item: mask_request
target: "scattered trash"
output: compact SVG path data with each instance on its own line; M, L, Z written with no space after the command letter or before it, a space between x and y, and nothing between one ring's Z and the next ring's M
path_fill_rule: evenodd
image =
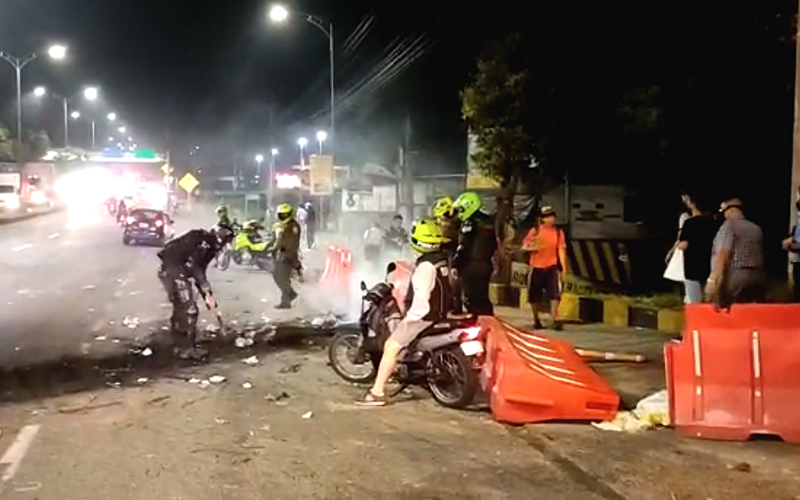
M149 380L149 379L145 377L141 377L137 379L137 383L140 384L145 384L150 381Z
M271 319L265 314L262 314L261 319L263 322L268 324L271 323ZM266 302L267 301L266 299L262 299L262 302Z
M96 289L96 286L94 285L85 285L84 287L83 285L83 290L92 290Z
M219 384L226 381L226 377L218 375L214 375L208 378L208 382L212 383L213 384Z
M256 355L244 359L243 362L248 365L256 365L260 362L259 361Z
M577 354L589 362L619 362L642 363L648 362L645 356L640 354L603 351L580 349L576 349Z
M287 366L286 366L280 369L279 372L284 374L289 373L295 373L299 372L302 368L302 364L295 364Z
M617 413L614 419L610 421L598 422L600 423L594 422L591 425L601 430L621 432L636 432L653 428L654 425L644 421L639 420L633 413L625 411Z
M289 399L290 395L286 392L282 392L276 396L272 394L267 394L264 398L267 402L284 403L285 405L285 400Z
M668 392L665 389L648 396L639 401L633 411L635 417L649 425L654 426L670 426Z
M85 342L81 343L81 351L83 355L86 355L90 353L91 349L91 344L87 343L88 342Z
M205 327L205 332L215 334L221 331L220 327L216 325L210 324Z
M242 387L245 389L251 389L253 387L251 383L247 382L246 382L242 384Z
M132 296L140 295L143 293L140 291L132 291L128 294Z
M198 384L202 382L202 380L197 378L193 378L195 377L192 378L187 381L191 384Z
M95 340L99 341L103 341L107 339L107 337L103 335L95 337Z
M170 327L168 326L162 326L161 329L163 331L170 331Z
M245 337L237 337L234 342L236 347L239 348L244 348L252 346L254 343L254 339Z
M263 298L262 299L261 297L260 302L265 303L269 302L268 301L267 299Z
M219 418L215 418L215 422L218 424L223 425L225 425L229 423L226 419Z
M131 329L134 329L138 327L140 322L138 317L130 317L126 316L123 320L122 324L127 327Z
M167 395L163 395L152 399L147 402L147 405L156 405L161 406L163 407L170 398L171 400L171 396Z
M209 380L203 380L199 382L199 387L204 388L206 388L211 384Z
M94 313L95 309L93 308L89 308L88 311L90 313Z
M141 350L139 354L142 356L147 357L151 356L153 353L152 349L148 347L146 347L142 350Z
M15 487L15 492L23 493L28 492L32 492L41 489L42 484L38 482L31 482L21 486Z
M313 417L313 412L311 411L309 411L303 415L302 418L305 419L309 419Z

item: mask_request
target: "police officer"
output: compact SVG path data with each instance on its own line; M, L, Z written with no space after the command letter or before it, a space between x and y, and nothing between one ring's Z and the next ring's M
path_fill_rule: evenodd
M399 352L406 347L428 328L446 318L452 301L452 292L449 285L449 256L441 249L446 240L438 224L433 220L423 220L415 222L410 238L410 245L414 253L418 256L405 299L405 315L395 328L386 342L374 384L356 403L367 406L382 406L388 403L384 388L394 372Z
M458 218L461 222L461 229L458 249L456 253L455 264L460 279L463 285L466 307L470 314L479 315L493 315L493 306L489 298L489 285L493 271L493 257L497 249L497 241L493 218L481 211L483 205L480 196L474 192L465 192L460 195L454 203L454 207Z
M218 219L218 224L224 226L233 227L229 217L229 209L227 205L223 203L218 206L215 211L216 215Z
M454 201L451 197L447 196L437 200L432 209L432 215L439 226L443 235L447 240L442 246L442 250L448 254L451 266L450 283L453 293L453 303L452 312L460 315L463 311L462 296L462 290L458 274L455 268L454 261L458 246L460 230L460 222L456 215L454 205Z
M281 292L281 302L275 306L279 309L287 309L291 307L291 302L298 296L292 287L291 281L292 275L300 266L299 252L301 233L300 224L294 219L294 210L290 204L282 204L277 209L277 216L276 231L274 247L276 263L273 275L276 284Z
M161 261L158 276L173 307L171 326L177 356L185 358L203 358L207 354L197 343L197 321L199 313L193 284L197 289L210 310L216 310L217 304L206 274L208 266L214 259L219 251L233 239L233 230L227 226L218 226L211 230L199 229L191 230L168 242L158 255Z

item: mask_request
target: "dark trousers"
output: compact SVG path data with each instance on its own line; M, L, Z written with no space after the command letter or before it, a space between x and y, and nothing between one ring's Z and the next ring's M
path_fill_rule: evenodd
M306 229L306 233L307 245L308 249L312 249L315 244L316 228L312 225L307 225Z
M800 303L800 263L794 263L792 266L793 288L793 301L796 303Z
M469 313L475 315L483 315L494 316L493 307L489 297L489 286L493 270L493 265L490 261L485 263L479 262L470 262L465 266L460 275L465 301L466 308Z
M179 270L162 267L158 270L158 276L172 306L171 329L174 341L178 343L187 343L194 345L197 340L197 326L199 311L196 301L196 293L191 279Z
M296 271L297 263L284 259L280 259L276 262L273 274L274 281L281 293L281 305L288 306L297 297L297 293L293 289L291 282L292 273Z

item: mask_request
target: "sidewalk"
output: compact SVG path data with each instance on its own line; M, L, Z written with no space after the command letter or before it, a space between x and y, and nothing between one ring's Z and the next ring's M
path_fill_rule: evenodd
M592 367L604 377L620 395L626 408L633 407L641 399L665 387L663 347L672 337L662 332L637 328L615 327L599 324L566 324L563 331L543 330L546 334L569 341L576 347L585 349L642 354L647 358L647 362L641 364L631 363L602 362L592 363ZM532 322L530 311L508 307L495 307L496 315L513 326L523 329L530 330Z

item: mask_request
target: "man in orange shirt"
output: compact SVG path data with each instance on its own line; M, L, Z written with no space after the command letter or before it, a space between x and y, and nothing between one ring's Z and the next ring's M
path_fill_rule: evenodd
M556 212L552 207L546 206L541 209L540 225L531 229L523 241L523 249L530 252L529 264L531 268L529 283L529 301L531 305L534 322L534 328L542 328L539 316L539 308L543 301L549 301L552 327L557 330L561 330L561 325L558 319L558 309L560 301L563 277L567 271L566 266L566 245L564 233L556 225Z

